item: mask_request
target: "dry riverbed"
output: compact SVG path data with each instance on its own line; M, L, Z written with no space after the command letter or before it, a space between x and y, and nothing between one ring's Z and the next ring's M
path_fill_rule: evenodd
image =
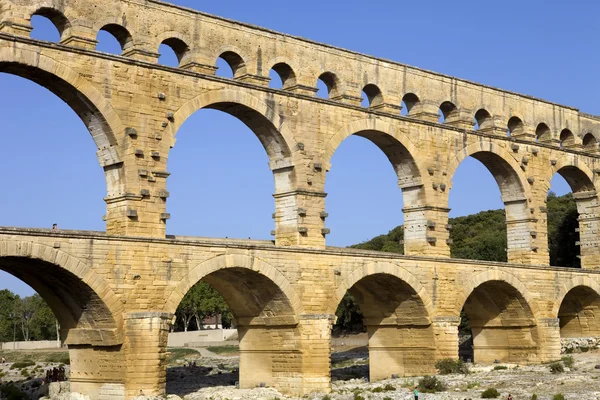
M471 373L467 375L443 375L437 376L448 386L446 391L433 394L422 394L419 398L429 400L450 400L479 399L484 389L496 388L504 400L510 392L516 400L529 400L535 393L538 400L551 400L555 394L562 393L567 400L600 400L600 369L595 368L600 362L600 350L595 350L573 355L574 365L561 373L552 374L548 365L524 366L501 364L490 366L471 366ZM192 349L171 349L167 379L167 389L170 399L182 398L188 400L261 399L268 400L289 398L271 388L237 389L236 384L239 379L236 348L214 348L215 352L205 349L200 352ZM367 379L368 373L368 354L364 346L353 349L340 349L332 355L333 392L329 394L316 394L304 397L312 400L410 399L413 386L418 383L420 377L392 379L381 382L369 383ZM19 352L16 354L0 353L12 361L10 357L19 357L22 363L27 358L38 361L33 365L22 368L11 368L12 363L0 366L0 382L12 381L34 399L44 393L41 379L46 369L60 365L65 353Z

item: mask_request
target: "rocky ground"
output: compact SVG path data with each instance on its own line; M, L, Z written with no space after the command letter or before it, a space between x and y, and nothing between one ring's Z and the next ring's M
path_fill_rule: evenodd
M561 373L552 374L548 365L522 366L511 364L498 364L491 366L471 365L471 373L467 375L443 375L437 376L448 386L445 392L431 394L422 394L419 398L429 400L450 400L479 399L484 389L496 388L504 399L511 393L515 400L530 399L535 393L538 400L551 400L555 394L562 393L567 400L600 400L600 369L595 369L600 362L600 350L589 350L585 352L572 354L574 365ZM203 348L202 353L188 349L174 351L170 359L167 388L171 400L183 399L188 400L261 399L268 400L289 398L271 388L237 389L236 384L239 378L238 369L238 358L233 354L215 354ZM340 349L332 355L333 392L327 395L323 393L304 397L313 400L364 400L410 399L413 388L420 378L402 378L373 383L368 383L368 354L365 347ZM26 392L35 398L45 393L40 381L45 369L60 364L43 362L21 369L10 368L12 364L0 365L0 381L5 382L12 381L24 386ZM63 395L60 399L73 399Z

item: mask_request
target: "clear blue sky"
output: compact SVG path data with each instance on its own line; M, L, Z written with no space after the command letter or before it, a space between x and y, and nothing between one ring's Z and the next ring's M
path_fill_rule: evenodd
M238 0L205 1L180 0L175 3L222 16L459 77L577 107L587 113L600 114L600 55L597 39L600 35L600 3L591 0L570 2L547 0L484 2L472 0L455 1L326 1L306 0L283 7L280 1L243 2ZM0 74L0 111L2 138L0 153L3 194L0 198L0 226L49 227L55 222L63 229L103 230L105 184L102 170L97 163L94 144L81 121L61 100L35 84L14 76ZM234 118L216 111L202 110L193 116L178 133L178 141L169 158L169 192L168 211L173 216L168 225L168 233L186 235L269 239L272 227L273 181L265 152L253 133ZM345 246L363 241L389 230L402 223L402 197L393 170L384 156L373 144L361 138L348 138L334 155L326 187L330 245ZM451 217L502 207L499 191L490 173L475 160L466 160L456 174L450 198ZM0 271L0 289L8 288L22 295L31 294L32 289ZM55 33L37 19L33 34L36 38L53 40ZM99 35L99 49L115 52L115 46L106 35ZM558 177L551 188L559 195L570 191L565 182ZM168 63L173 61L166 55L161 61Z

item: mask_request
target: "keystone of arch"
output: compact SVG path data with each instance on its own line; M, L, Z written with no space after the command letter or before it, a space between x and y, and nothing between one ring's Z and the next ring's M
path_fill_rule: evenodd
M551 318L558 318L558 314L561 306L565 298L570 291L575 288L582 286L588 288L592 290L600 297L600 284L594 280L587 276L578 276L573 278L561 286L559 291L556 297L556 300L553 305L551 313Z
M283 274L274 267L266 262L258 258L241 254L228 254L217 256L202 262L189 271L187 275L179 282L172 292L165 305L164 311L170 313L175 314L176 310L186 293L203 278L214 272L221 270L233 268L240 268L250 270L264 276L277 286L286 297L295 316L299 315L302 305L301 301L291 284Z
M120 132L124 131L124 127L118 115L106 99L88 80L84 78L78 73L67 66L51 58L33 51L14 46L8 47L4 46L0 48L0 63L12 63L19 64L38 69L55 76L66 82L85 97L100 113L110 129L109 133L99 136L92 137L98 149L102 150L110 148L117 152L118 141L115 132ZM103 159L99 162L104 165ZM113 162L119 162L118 158Z
M480 152L495 154L507 163L516 176L517 176L523 190L523 196L526 198L531 198L531 190L526 178L521 171L520 165L509 152L491 141L479 141L465 147L458 152L455 157L450 163L448 167L448 177L450 177L449 185L451 188L452 180L458 167L465 159L477 153L482 153Z
M77 277L93 291L102 301L113 317L117 328L123 312L123 305L119 297L112 290L101 276L96 273L82 261L77 258L72 256L65 252L46 245L25 241L7 240L3 239L0 243L0 258L9 257L16 257L40 260L57 266Z
M180 128L187 120L191 116L197 111L219 103L231 103L245 106L257 112L266 118L275 128L281 136L286 147L286 151L290 154L290 149L294 148L296 141L279 114L265 103L256 97L248 93L248 89L240 88L234 89L217 89L206 92L188 101L179 108L174 116L174 123L170 125L173 139L173 143L171 147L174 145L175 137Z
M422 302L427 312L427 319L430 321L433 315L433 303L431 298L418 279L407 270L395 264L387 262L373 262L358 267L351 271L339 285L335 291L333 300L330 305L332 307L327 311L331 314L335 314L337 307L342 300L347 291L364 278L379 274L384 274L394 276L411 287Z
M479 273L463 286L463 290L459 294L456 301L456 309L454 309L454 315L458 317L468 298L474 291L478 287L487 282L500 281L508 284L518 291L518 292L525 300L531 311L533 318L537 318L539 309L535 299L525 285L515 276L507 272L496 269Z

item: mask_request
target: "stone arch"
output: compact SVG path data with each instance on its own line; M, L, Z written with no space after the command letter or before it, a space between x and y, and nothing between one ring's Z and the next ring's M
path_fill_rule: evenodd
M61 39L63 39L65 32L71 28L71 24L69 20L63 13L63 12L54 7L50 7L40 6L32 13L32 17L37 15L49 19L58 31Z
M327 98L332 99L336 99L345 92L344 88L343 83L340 78L337 74L331 71L323 71L318 77L315 86L317 86L320 79L323 82L327 88L328 92Z
M534 317L538 316L539 310L538 303L526 286L515 276L507 272L496 269L479 273L463 285L455 303L456 308L454 308L453 313L454 316L459 316L462 308L468 298L478 287L487 282L499 281L504 282L513 287L521 295L528 305Z
M48 303L59 320L67 344L109 346L122 344L122 320L123 306L121 300L104 280L104 279L82 261L61 250L37 243L17 240L1 240L0 245L0 269L12 274L34 288Z
M418 174L419 180L426 179L420 172L422 168L418 163L417 158L418 150L407 134L387 123L375 118L369 118L354 121L345 126L336 133L326 144L324 148L324 155L323 159L326 164L328 171L334 153L345 139L361 132L377 132L395 140L399 146L404 147L407 154L415 165L415 170Z
M498 183L503 197L503 201L523 200L530 197L531 193L526 177L522 173L519 165L513 156L506 150L491 142L479 141L469 145L459 151L450 163L448 167L448 175L452 180L459 165L467 158L471 156L483 163L490 171ZM511 195L510 190L503 185L518 184L520 187L519 196L515 197Z
M299 72L300 70L295 62L286 57L279 56L272 59L266 64L267 68L263 72L264 77L269 77L270 70L275 70L280 77L282 81L283 85L283 89L286 89L295 85L296 85L300 77Z
M363 87L362 92L367 96L368 104L367 108L377 107L385 102L383 93L378 85L372 83L368 83Z
M156 51L158 51L160 45L164 44L168 46L172 49L176 56L180 64L180 65L184 63L188 56L191 50L190 47L190 39L184 35L176 31L169 31L163 32L157 36L156 45Z
M226 89L209 91L190 100L178 109L174 116L174 122L170 125L173 139L172 148L176 133L187 119L197 111L204 108L216 109L230 114L238 118L248 126L257 136L263 145L271 161L272 170L281 166L289 166L291 154L290 149L294 147L295 140L283 120L276 111L260 100L250 94L244 89Z
M576 276L562 285L560 287L556 296L556 300L553 304L551 312L552 317L557 317L562 303L569 292L574 289L581 286L586 287L592 290L600 296L600 284L592 279L586 276Z
M132 33L125 27L127 25L120 22L109 22L100 26L96 31L96 35L101 31L105 31L111 34L119 43L121 47L122 53L123 53L130 49L134 46L134 38Z
M79 117L88 129L98 149L97 156L100 164L105 170L108 197L118 195L124 192L124 185L125 175L122 170L122 161L119 151L119 135L125 128L118 115L109 102L89 81L67 66L51 58L28 50L4 47L0 49L0 71L19 76L37 83L49 90L64 101Z
M364 278L371 276L380 274L385 275L389 275L397 278L408 285L422 301L424 306L427 311L427 317L430 318L433 316L433 301L419 280L407 270L395 264L384 262L375 262L360 266L352 270L343 280L338 286L335 291L334 297L330 303L330 307L328 313L334 314L338 304L339 304L347 291Z
M216 63L219 58L223 58L228 63L232 70L234 79L247 73L247 68L250 58L246 53L239 48L235 46L227 44L218 48L213 55L214 65L216 65Z
M274 290L279 291L282 297L277 300L285 309L282 309L283 314L276 318L277 323L281 323L281 318L285 319L287 324L293 324L297 323L297 317L302 309L302 304L300 298L291 284L284 275L273 266L262 260L256 257L239 254L231 254L227 255L220 255L205 261L192 268L188 273L177 285L173 290L165 304L164 311L174 314L179 304L187 292L197 283L202 279L212 274L229 271L244 270L253 273L255 277L261 277L263 283L267 283ZM268 318L265 318L268 325Z
M570 154L566 154L559 158L553 166L550 175L545 178L546 190L549 190L552 178L557 173L562 175L572 189L573 193L584 192L588 192L596 190L594 182L594 173L585 163L579 162L576 155Z

